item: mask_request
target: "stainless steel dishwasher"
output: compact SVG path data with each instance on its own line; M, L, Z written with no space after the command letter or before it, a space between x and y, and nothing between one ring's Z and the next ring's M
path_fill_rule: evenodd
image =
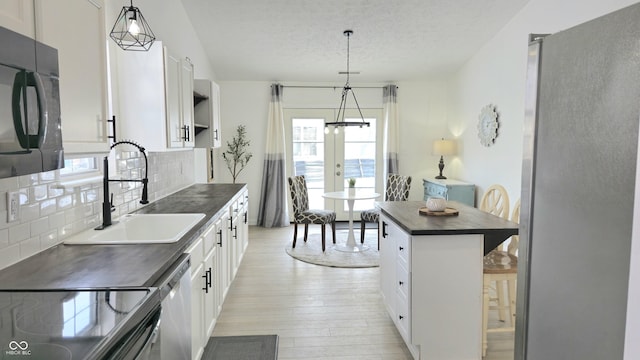
M151 349L149 359L173 360L180 359L191 359L191 288L189 255L185 254L178 259L157 284L160 292L162 313L157 336Z

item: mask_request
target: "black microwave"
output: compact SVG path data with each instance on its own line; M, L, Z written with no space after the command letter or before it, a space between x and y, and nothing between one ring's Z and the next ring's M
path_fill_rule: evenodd
M7 29L0 26L0 100L0 178L4 178L53 170L64 167L64 155L61 128L58 58L57 50L30 38Z

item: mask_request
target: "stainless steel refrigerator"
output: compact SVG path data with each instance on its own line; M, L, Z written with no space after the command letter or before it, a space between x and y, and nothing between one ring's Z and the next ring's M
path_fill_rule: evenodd
M532 36L529 49L524 145L522 196L515 359L603 360L623 359L633 216L640 109L640 3L561 32L546 36Z

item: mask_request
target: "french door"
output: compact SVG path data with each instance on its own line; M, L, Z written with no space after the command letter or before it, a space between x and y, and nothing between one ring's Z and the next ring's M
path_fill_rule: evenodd
M340 127L336 133L333 127L325 128L324 123L335 121L336 112L332 109L285 109L285 135L288 146L288 176L305 175L309 194L310 208L335 210L338 220L348 220L348 209L345 201L322 198L323 193L343 190L348 187L348 180L352 178L356 179L356 188L365 189L382 194L382 161L382 152L381 109L362 109L366 121L370 123L370 127ZM375 200L357 200L354 205L354 211L373 208ZM344 121L361 121L357 111L347 111Z

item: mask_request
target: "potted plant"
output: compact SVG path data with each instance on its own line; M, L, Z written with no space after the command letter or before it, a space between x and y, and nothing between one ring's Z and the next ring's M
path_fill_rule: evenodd
M229 171L233 179L233 183L235 183L238 176L248 163L252 156L252 153L248 151L250 141L246 139L246 130L244 125L239 125L237 128L236 134L231 141L227 141L227 150L222 155Z
M355 193L355 189L356 179L354 178L349 178L348 183L348 188L349 194L353 194Z

